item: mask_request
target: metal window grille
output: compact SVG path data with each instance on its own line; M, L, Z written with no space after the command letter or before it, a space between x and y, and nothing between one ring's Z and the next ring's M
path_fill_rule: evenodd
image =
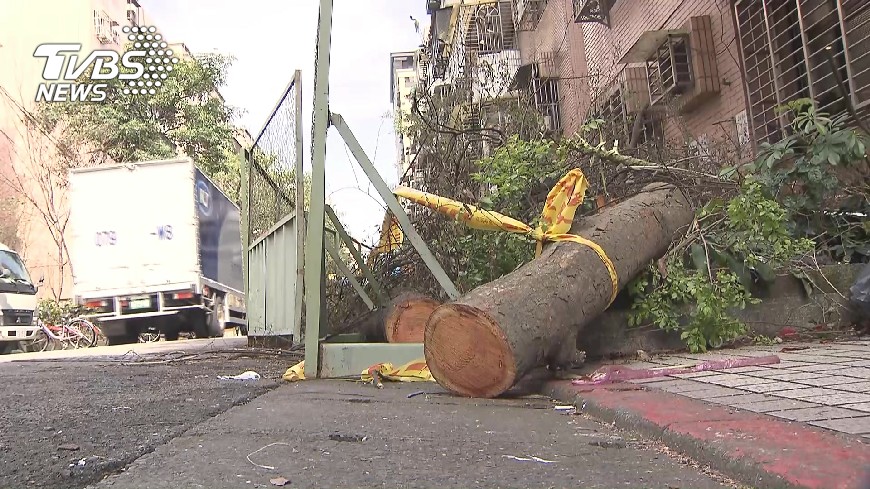
M106 44L118 41L118 35L114 32L112 20L106 12L97 10L94 10L94 24L96 37L101 43Z
M610 84L602 89L599 95L593 103L591 118L602 120L601 137L607 141L619 140L621 142L628 142L631 137L634 123L639 114L633 113L630 109L625 86L627 82L625 71L621 71ZM655 111L644 113L639 138L637 144L654 144L660 142L664 139L664 126L663 121Z
M655 104L670 96L681 94L693 86L693 81L689 41L688 36L679 35L677 36L668 36L667 40L658 47L656 51L647 62L647 68L651 102Z
M847 113L849 101L862 112L859 116L870 114L870 54L870 3L865 0L737 0L735 7L742 56L745 68L750 120L756 142L777 141L788 127L788 121L777 115L775 107L799 98L812 98L820 110L836 115Z
M558 79L554 78L541 78L536 65L535 67L535 74L531 81L531 88L535 106L544 119L545 128L549 131L557 132L561 130L562 126L560 107L560 97L559 92Z
M469 54L485 55L498 53L504 50L510 50L517 49L516 32L513 20L513 9L511 0L501 0L485 4L463 7L465 19L462 23L465 30L464 46Z
M517 31L535 31L549 0L515 0L514 13L515 27Z

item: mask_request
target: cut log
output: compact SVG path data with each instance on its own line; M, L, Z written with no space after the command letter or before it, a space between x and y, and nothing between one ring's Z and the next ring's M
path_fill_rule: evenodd
M541 366L562 366L570 364L576 354L576 338L581 329L608 307L612 292L610 275L598 255L588 247L571 241L547 244L540 256L509 274L473 290L456 301L438 307L428 321L425 332L424 350L427 363L436 381L448 390L464 396L490 398L506 392L531 370ZM671 243L692 221L693 211L683 193L671 185L651 183L639 194L589 217L576 220L570 232L591 240L601 246L615 266L620 290L652 261L664 255Z
M368 312L341 329L345 331L356 331L362 334L368 342L411 343L423 343L425 327L430 315L441 303L425 295L413 292L399 293L387 306Z
M400 295L391 301L390 306L384 316L384 329L387 342L392 343L423 343L426 324L430 316L441 303L425 295L414 293L406 293Z

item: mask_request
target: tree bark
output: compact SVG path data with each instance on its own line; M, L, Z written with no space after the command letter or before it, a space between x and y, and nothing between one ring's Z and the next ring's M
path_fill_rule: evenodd
M559 242L546 245L541 256L491 283L478 287L454 302L442 305L434 311L426 325L424 347L427 364L440 385L460 395L487 398L495 397L507 391L532 369L543 365L560 366L571 364L576 354L576 339L582 328L608 307L612 291L611 279L604 264L591 248L572 242ZM570 233L590 239L602 247L617 271L619 289L623 288L652 261L664 255L671 243L692 221L693 211L684 194L671 185L658 183L646 186L641 193L595 215L575 221Z
M425 295L413 292L404 292L393 298L387 306L373 310L356 319L345 328L340 328L344 331L356 331L361 333L368 342L413 343L422 343L424 338L424 332L427 320L431 314L441 303Z

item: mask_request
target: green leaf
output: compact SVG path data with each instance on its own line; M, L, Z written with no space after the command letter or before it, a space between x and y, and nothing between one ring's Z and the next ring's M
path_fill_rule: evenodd
M733 178L737 173L737 166L728 166L730 167L725 167L719 172L718 176L723 179L729 180Z
M693 244L690 249L690 252L694 268L697 270L706 272L707 268L707 254L705 248L701 245L697 244Z
M772 268L768 265L764 263L759 262L754 265L755 270L757 271L759 275L762 280L769 283L774 281L776 278L776 274Z
M749 270L746 266L745 263L737 259L729 253L723 253L722 257L730 271L738 278L742 285L748 289L752 286L752 279Z

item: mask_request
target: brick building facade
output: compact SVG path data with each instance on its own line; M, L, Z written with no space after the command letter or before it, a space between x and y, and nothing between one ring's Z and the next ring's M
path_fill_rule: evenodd
M570 136L592 117L606 120L609 138L618 139L621 147L653 142L702 154L724 144L745 158L758 143L777 140L787 131L788 121L778 114L775 107L799 98L814 98L819 108L834 114L848 114L853 124L870 112L870 1L857 0L509 0L521 61L510 89L531 89L545 120L546 128ZM450 13L490 4L504 4L507 0L428 0L433 32L460 30L462 16ZM461 39L447 35L446 43L461 44Z

